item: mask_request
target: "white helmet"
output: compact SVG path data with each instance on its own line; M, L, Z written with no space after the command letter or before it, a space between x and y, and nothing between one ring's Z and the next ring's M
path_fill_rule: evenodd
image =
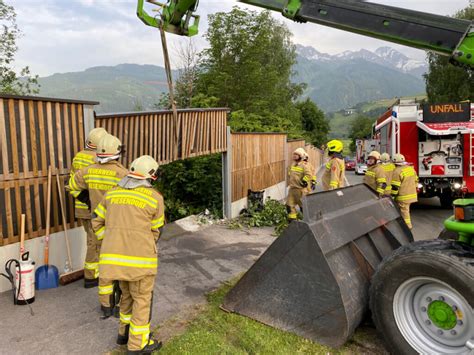
M396 164L404 164L406 161L404 155L400 154L395 154L393 158L393 162Z
M378 161L379 159L380 161L381 156L379 152L377 151L372 151L368 156L368 158L372 158L371 157Z
M298 155L302 159L304 159L308 156L306 152L303 148L298 148L292 153Z
M382 155L381 153L380 159L383 163L387 163L390 162L390 155L387 153L383 153Z
M96 153L98 158L102 158L104 159L112 157L119 157L122 151L122 145L120 140L116 137L110 134L105 134L99 141L97 146Z
M132 178L142 180L149 179L156 180L156 175L159 165L154 158L148 155L143 155L136 159L131 163L129 171L128 176Z
M96 149L99 142L102 137L107 134L107 132L104 128L98 127L93 129L89 132L89 133L86 140L86 144L87 148L94 150Z

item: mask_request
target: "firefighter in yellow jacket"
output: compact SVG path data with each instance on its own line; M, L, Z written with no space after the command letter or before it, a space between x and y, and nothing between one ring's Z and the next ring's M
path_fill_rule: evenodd
M158 164L151 156L142 156L132 162L128 175L120 181L117 187L107 192L104 198L95 211L96 218L92 221L94 230L98 237L103 239L99 262L100 268L100 274L109 279L119 280L122 293L120 308L120 324L117 342L120 346L128 343L128 351L143 354L148 354L160 348L161 344L150 339L150 320L152 296L158 262L157 248L156 244L160 235L160 231L164 224L164 202L162 196L151 186L151 180L155 180Z
M80 219L86 233L87 249L84 266L84 287L87 288L96 287L98 284L98 255L96 249L96 239L91 226L91 212L86 204L79 200L83 197L75 199L75 218ZM96 150L99 140L107 133L105 129L101 128L94 128L89 133L86 142L85 149L77 153L73 159L70 177L71 177L78 171L83 168L94 164L96 159ZM88 191L84 189L83 195L88 193Z
M90 211L94 211L97 206L107 191L115 187L122 178L127 175L127 169L122 166L118 161L122 152L122 146L120 140L112 135L107 134L102 137L97 146L97 163L84 168L75 173L70 179L69 184L70 193L76 198L80 198L81 192L87 190L89 201L85 201L90 207ZM114 303L113 286L113 280L108 279L101 276L98 269L98 256L101 242L96 237L95 242L91 247L95 251L95 276L99 276L99 298L104 316L109 317L113 312ZM91 264L90 269L93 269Z
M313 192L311 191L315 191L317 182L316 172L314 167L309 161L309 156L306 151L305 157L303 160L307 166L312 175L311 179L311 183L308 186L304 191L304 194L307 194Z
M303 148L298 148L293 153L293 162L289 169L289 188L286 205L287 205L288 217L291 221L297 219L297 213L296 206L299 206L301 212L302 210L302 204L301 199L303 195L307 193L307 187L314 189L316 182L316 177L311 169L311 167L305 160L307 153Z
M384 196L387 185L387 181L385 171L383 168L380 160L381 156L378 151L373 151L368 154L367 164L368 168L365 174L363 181L366 184L372 189L378 193L380 197Z
M393 161L396 166L395 170L393 171L391 194L394 199L397 203L400 209L402 217L405 221L408 227L412 230L412 226L410 214L410 204L418 201L417 194L418 177L413 167L405 162L405 157L401 154L395 154L393 160Z
M380 158L382 163L382 166L385 172L386 182L387 185L385 191L385 195L390 196L391 194L391 182L394 169L395 171L395 166L393 162L391 161L390 156L388 153L383 153Z
M343 147L343 143L338 140L332 140L327 143L327 148L329 160L326 164L325 167L324 173L321 180L322 182L322 186L324 191L332 190L344 187L345 177L345 167L344 160L342 155Z

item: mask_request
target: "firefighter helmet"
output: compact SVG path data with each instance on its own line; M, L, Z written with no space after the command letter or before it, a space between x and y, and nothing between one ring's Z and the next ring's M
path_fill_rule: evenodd
M383 153L382 155L381 153L380 160L385 163L391 162L390 161L390 155L387 153Z
M379 160L381 159L381 156L379 152L377 151L371 151L368 156L368 160L369 158L373 158L378 161Z
M341 153L343 150L343 143L339 140L332 140L327 143L327 145L328 151L331 153Z
M298 148L292 153L298 155L302 159L304 159L307 155L306 151L302 148Z
M134 160L131 164L128 175L130 177L141 180L150 179L155 180L157 175L156 175L159 165L154 158L148 155L144 155Z
M87 136L86 145L89 149L96 149L98 144L100 140L107 132L104 128L98 127L93 129L92 129Z
M395 154L393 157L393 162L396 164L404 164L406 161L404 155L400 154Z
M98 143L96 151L97 157L102 158L106 158L114 156L121 154L122 150L122 145L120 140L116 137L110 134L107 134L102 137Z

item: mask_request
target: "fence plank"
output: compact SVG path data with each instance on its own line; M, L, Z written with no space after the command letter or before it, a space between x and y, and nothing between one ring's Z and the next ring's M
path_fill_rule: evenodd
M1 150L3 170L3 179L5 179L10 175L7 144L6 124L6 118L4 112L4 99L0 99L0 138Z
M11 141L10 142L12 155L13 169L13 178L18 179L19 177L19 166L18 155L17 134L18 132L16 124L17 121L15 113L15 100L9 100L8 107L9 114L10 130L10 137Z

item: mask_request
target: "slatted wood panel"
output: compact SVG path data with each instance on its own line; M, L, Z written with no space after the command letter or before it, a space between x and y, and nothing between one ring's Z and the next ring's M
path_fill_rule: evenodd
M32 238L44 235L45 226L47 174L49 165L53 166L53 175L60 174L64 183L69 171L72 158L77 151L83 149L84 139L83 105L92 105L97 103L79 101L21 96L0 95L0 204L1 208L0 213L0 246L18 241L19 231L19 223L22 212L26 214L26 228L27 238ZM52 232L58 231L62 228L58 195L54 179L52 197ZM72 199L67 195L67 219L70 228L75 227Z
M305 149L306 144L304 139L299 139L301 140L291 140L287 141L287 153L288 165L291 165L291 163L293 160L293 153L296 149L301 148Z
M316 171L317 172L319 168L323 163L324 157L324 152L310 144L305 144L305 149L309 156L309 161L314 167ZM320 178L319 176L318 179Z
M234 133L231 135L232 153L232 201L236 201L248 195L248 189L255 190L261 190L277 184L285 180L285 166L286 162L285 149L287 135L276 133L262 134Z
M103 127L110 133L118 137L126 147L126 152L121 161L126 167L134 159L144 154L152 155L160 164L168 163L176 160L210 154L223 152L227 150L227 143L226 130L228 109L188 109L186 110L178 110L177 132L175 132L175 122L171 111L162 111L104 115L96 115L95 127Z

